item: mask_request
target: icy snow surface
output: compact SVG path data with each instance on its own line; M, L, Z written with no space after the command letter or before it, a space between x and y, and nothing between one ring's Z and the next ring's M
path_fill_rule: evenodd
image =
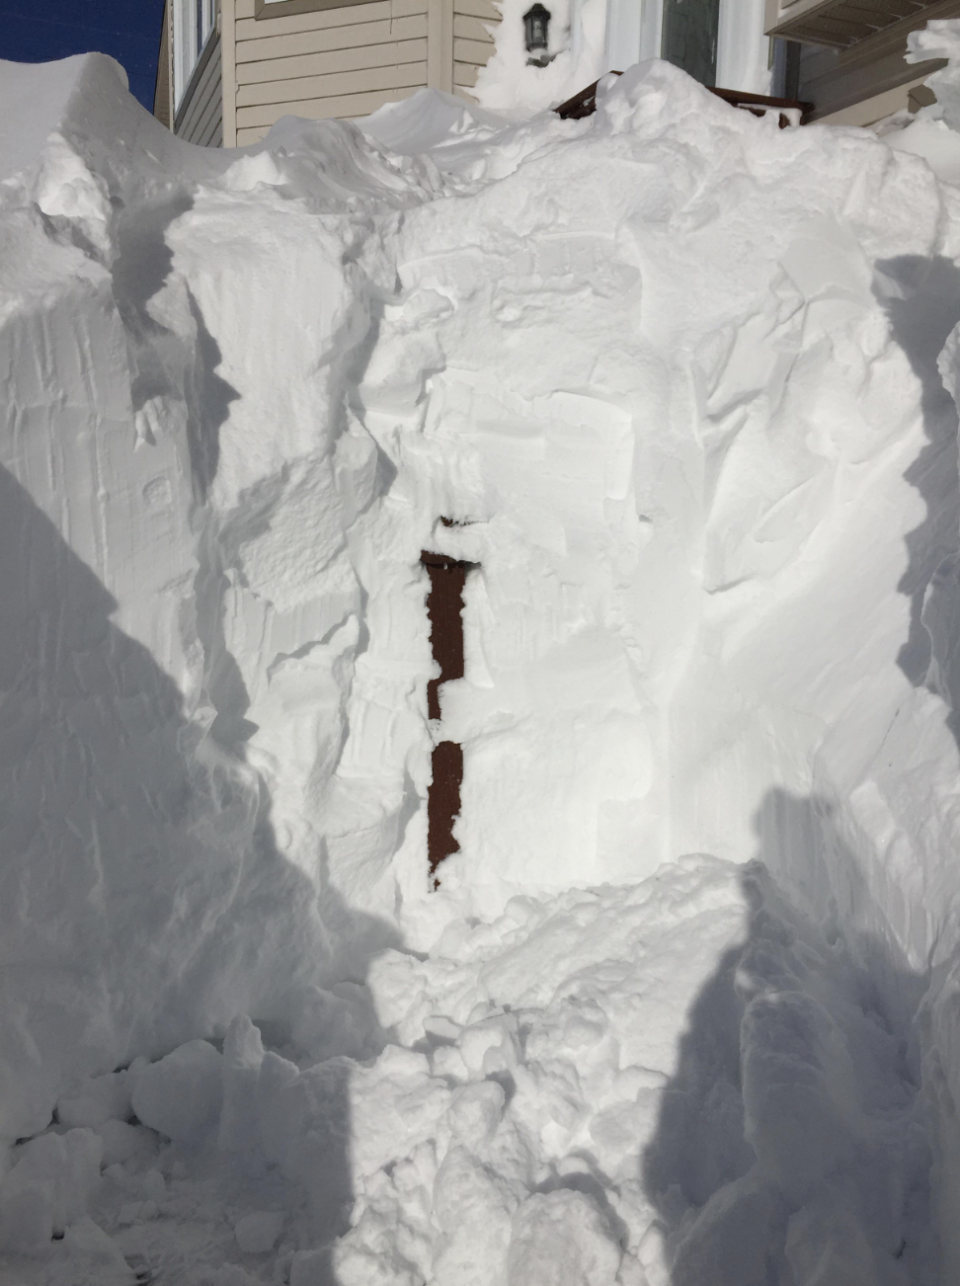
M519 122L428 92L355 125L282 121L257 148L209 152L180 143L132 102L110 60L95 55L40 68L0 67L0 355L6 411L0 444L0 1286L107 1286L149 1279L174 1286L954 1286L960 1278L960 943L957 932L960 710L957 395L960 384L960 201L949 170L901 130L889 136L821 126L787 130L727 107L669 65L644 63L601 91L597 115L577 123L546 114ZM427 722L428 639L422 548L467 559L465 678L444 686L440 724ZM461 848L430 891L424 844L431 744L443 737L465 747Z

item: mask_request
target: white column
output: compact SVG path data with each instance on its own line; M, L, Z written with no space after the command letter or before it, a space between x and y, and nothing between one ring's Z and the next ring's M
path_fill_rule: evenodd
M196 23L196 0L173 0L173 22L174 110L178 110L198 57Z
M641 0L641 39L640 56L641 60L661 57L663 13L662 0Z
M724 88L762 94L770 93L771 73L769 67L769 38L764 34L765 0L721 0L720 8L717 57L717 86Z
M607 0L607 18L604 63L605 69L622 71L640 60L642 55L642 40L644 11L648 9L660 9L660 0Z

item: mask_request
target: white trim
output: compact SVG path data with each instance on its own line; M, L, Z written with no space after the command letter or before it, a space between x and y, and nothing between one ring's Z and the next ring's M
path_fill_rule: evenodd
M771 72L769 66L769 40L764 31L765 0L721 0L717 50L716 83L718 87L752 93L769 94L771 87Z
M747 92L768 93L770 85L768 66L768 42L764 32L765 0L720 0L716 82L718 86ZM622 71L634 63L661 56L663 29L663 0L607 0L607 20L604 59L604 69Z
M173 101L174 115L179 110L193 74L210 38L216 31L217 13L216 0L173 0L172 15L173 69Z
M623 71L641 59L641 32L643 25L643 13L648 9L659 9L662 0L629 0L608 0L604 57L604 69Z
M644 60L661 57L663 19L662 0L644 0L641 7L641 25L640 60Z

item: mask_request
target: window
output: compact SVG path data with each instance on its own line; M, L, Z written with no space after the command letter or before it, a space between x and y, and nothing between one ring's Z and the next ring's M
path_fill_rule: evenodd
M216 0L173 0L174 110L179 110L193 73L208 42L216 27Z
M713 86L716 82L720 0L663 0L662 58L678 66L704 85Z

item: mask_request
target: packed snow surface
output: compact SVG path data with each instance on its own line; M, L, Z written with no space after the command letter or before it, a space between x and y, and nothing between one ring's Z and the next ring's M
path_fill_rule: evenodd
M0 364L5 392L0 465L0 1284L249 1286L953 1286L960 1278L960 867L960 563L956 396L960 390L960 220L949 75L939 111L885 136L822 125L789 130L728 107L670 66L648 61L601 85L597 115L574 123L547 113L518 122L427 92L356 125L281 121L262 145L232 153L183 145L134 104L110 59L92 56L36 68L0 64ZM473 563L465 593L466 677L443 686L441 721L426 718L431 661L423 548ZM427 880L426 803L432 745L444 738L465 749L460 851Z

